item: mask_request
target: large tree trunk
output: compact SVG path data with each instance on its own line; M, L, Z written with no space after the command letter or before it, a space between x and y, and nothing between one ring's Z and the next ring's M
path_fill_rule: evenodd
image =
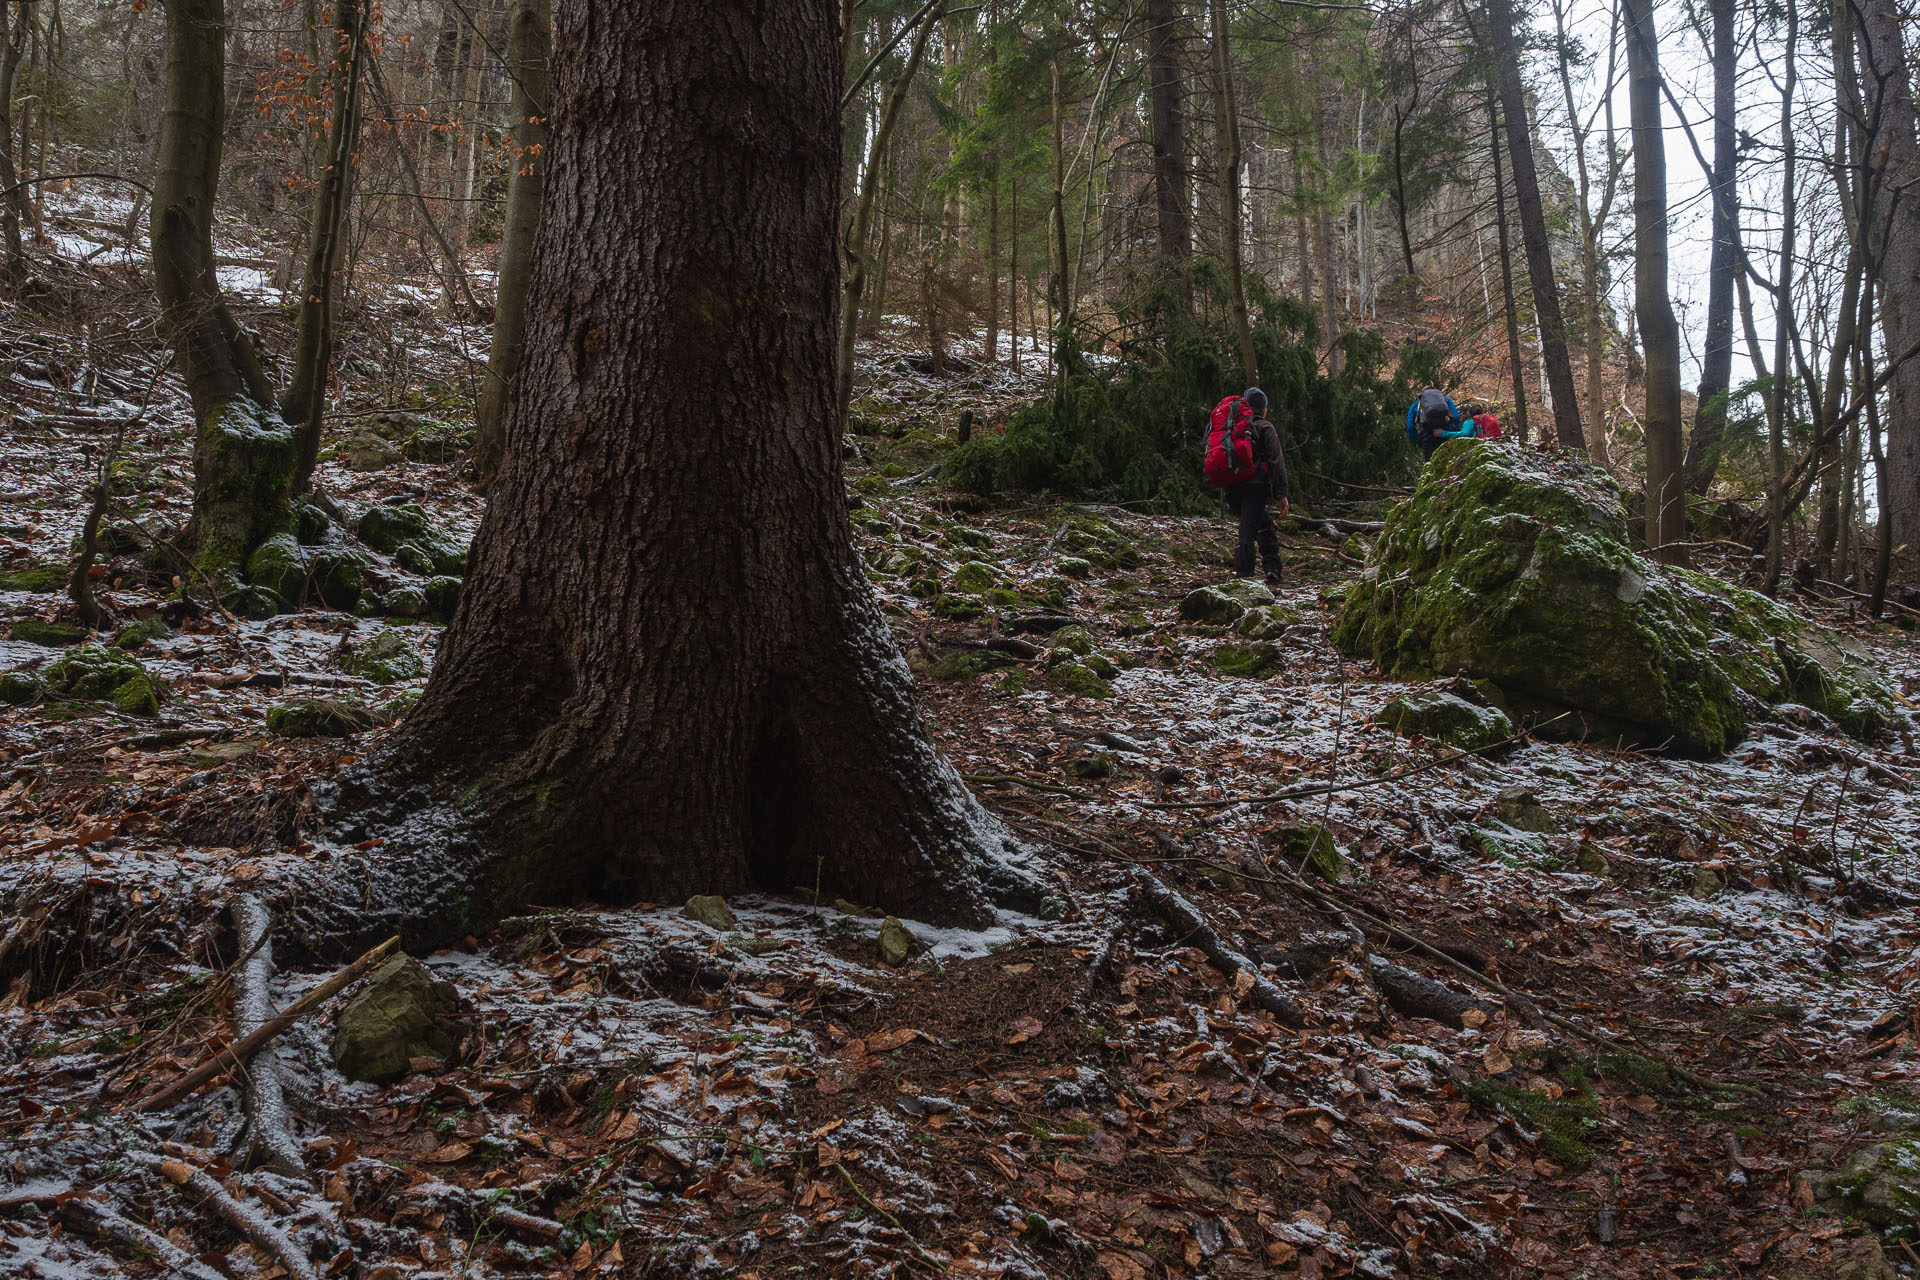
M1669 294L1667 181L1659 81L1660 73L1652 0L1625 0L1623 11L1628 46L1629 84L1634 163L1635 259L1636 304L1645 355L1645 390L1646 490L1645 541L1652 555L1671 564L1685 561L1686 508L1681 421L1679 329Z
M1181 71L1174 0L1146 0L1146 32L1150 103L1150 141L1152 152L1159 257L1175 264L1184 261L1191 251L1189 212L1190 193L1182 103Z
M1776 377L1770 388L1768 408L1768 467L1767 542L1764 591L1770 596L1777 594L1782 569L1785 516L1785 432L1791 379L1787 376L1792 315L1795 241L1797 142L1793 110L1798 54L1798 13L1794 0L1787 0L1787 36L1784 60L1781 129L1782 147L1781 234L1776 282L1774 370Z
M193 559L191 588L226 594L237 585L250 551L288 525L296 445L281 417L254 347L224 304L216 276L212 232L224 122L224 0L170 0L166 7L167 71L156 157L150 244L162 324L171 340L196 419L192 516L183 541Z
M26 0L19 7L12 21L5 23L4 48L0 48L0 186L7 190L0 202L0 235L4 235L5 272L17 281L25 272L24 248L21 227L32 216L25 189L18 186L19 176L13 161L13 127L12 107L18 68L28 37L31 0ZM4 7L0 7L0 22L6 18Z
M509 414L504 461L472 552L472 569L425 694L386 752L347 785L339 811L389 838L372 867L343 870L379 878L373 899L304 908L337 946L400 925L411 947L428 946L534 902L680 900L693 893L813 888L939 922L981 924L1017 876L1001 858L1008 839L933 747L915 703L911 678L863 576L851 542L837 433L834 378L840 134L835 0L762 6L738 0L572 0L559 8L543 234L536 248L522 386Z
M1735 28L1735 0L1711 0L1714 139L1713 171L1709 180L1713 199L1706 327L1694 421L1685 461L1688 491L1704 497L1714 481L1727 422L1726 397L1730 387L1734 341L1733 324L1735 277L1740 262L1737 189L1738 133L1736 118L1737 77Z
M480 480L489 482L498 469L506 416L524 349L527 295L541 198L549 58L551 54L551 18L549 0L515 0L509 19L509 65L513 127L504 233L498 273L493 334L486 375L477 404L475 471Z
M1258 383L1259 373L1246 300L1241 256L1242 216L1240 181L1242 164L1224 0L1210 0L1217 120L1217 140L1221 196L1223 264L1228 278L1229 302L1242 364L1241 373L1246 384Z
M325 405L325 392L333 345L334 292L358 145L362 72L368 15L362 0L335 0L331 58L332 100L326 152L316 182L293 363L288 387L280 402L281 417L294 428L297 454L293 482L296 493L308 488L318 456Z
M905 102L907 91L924 56L931 34L943 13L943 3L930 3L915 37L907 62L889 89L885 109L870 141L852 221L845 244L847 258L843 302L839 320L835 406L835 427L845 430L852 391L854 348L867 276L873 212L882 177L881 160Z
M1515 193L1544 360L1550 389L1557 441L1562 447L1584 450L1586 446L1546 224L1546 218L1536 171L1509 0L1489 0L1488 11L1492 27L1494 65L1505 124Z
M1517 439L1524 442L1529 439L1524 361L1515 291L1502 159L1501 123L1494 93L1489 89L1487 105L1491 133L1489 141L1495 190L1495 212L1499 261L1511 382L1514 397L1513 426Z
M1879 316L1886 352L1894 359L1920 341L1920 143L1902 23L1896 0L1862 0L1858 33L1865 118L1878 124L1878 133L1871 139L1872 197L1868 222L1870 257L1877 263ZM1920 360L1908 360L1892 375L1885 447L1890 490L1882 518L1890 522L1892 547L1910 556L1920 549Z

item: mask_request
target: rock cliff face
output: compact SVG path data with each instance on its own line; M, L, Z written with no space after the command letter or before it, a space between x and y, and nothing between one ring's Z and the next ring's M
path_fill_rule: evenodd
M1386 674L1418 679L1460 673L1489 683L1516 716L1699 755L1721 753L1743 737L1750 721L1784 702L1808 705L1857 736L1871 736L1888 726L1898 704L1880 677L1835 634L1803 620L1767 598L1704 575L1658 567L1630 549L1621 493L1609 478L1581 460L1462 440L1444 446L1424 472L1414 495L1389 516L1368 569L1348 595L1333 638L1346 653L1373 660Z

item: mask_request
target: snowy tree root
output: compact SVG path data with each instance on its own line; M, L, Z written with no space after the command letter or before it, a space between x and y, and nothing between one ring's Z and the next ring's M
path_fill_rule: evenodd
M254 1246L274 1259L293 1280L319 1280L311 1262L286 1235L259 1213L240 1204L212 1176L176 1160L156 1161L160 1173L172 1184L200 1197L200 1206L211 1210L245 1235Z
M169 1273L186 1277L190 1280L226 1280L217 1271L150 1228L129 1220L97 1200L83 1196L66 1200L60 1207L60 1220L71 1230L94 1238L117 1243L167 1268Z
M1306 1018L1300 1005L1261 974L1249 958L1225 944L1194 904L1151 875L1142 873L1139 878L1140 891L1146 904L1173 929L1180 942L1198 948L1239 990L1244 986L1242 999L1269 1013L1285 1025L1295 1028L1304 1025Z
M399 937L393 937L375 947L239 1040L216 1051L186 1075L133 1104L130 1109L136 1113L152 1111L169 1105L193 1092L224 1072L240 1069L247 1059L333 996L352 984L388 957L398 945Z
M267 1167L287 1177L305 1179L307 1172L291 1131L282 1078L273 1045L268 1043L244 1063L246 1125L239 1143L242 1169ZM274 1011L270 991L274 967L270 940L271 915L251 893L234 897L230 909L245 959L235 973L234 1028L236 1041L242 1041L273 1019Z

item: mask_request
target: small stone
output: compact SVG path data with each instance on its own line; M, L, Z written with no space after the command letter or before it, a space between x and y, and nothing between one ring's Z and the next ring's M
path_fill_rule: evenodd
M919 948L919 942L897 917L887 916L881 923L878 938L880 960L892 968L902 966Z
M1724 878L1718 870L1705 865L1697 865L1694 870L1691 888L1692 897L1709 898L1723 891L1726 886Z
M404 460L405 452L372 432L360 432L341 442L336 448L336 456L347 469L362 473L376 471L395 465Z
M1281 656L1277 647L1270 643L1260 642L1244 645L1222 645L1209 655L1209 663L1226 675L1261 680L1268 678L1278 669Z
M849 901L843 898L836 898L832 904L832 909L841 914L859 917L866 917L869 913L867 909Z
M1075 557L1061 557L1056 563L1058 572L1067 577L1079 580L1086 580L1092 574L1092 566L1088 561Z
M1178 607L1179 617L1189 622L1217 625L1232 623L1246 612L1246 606L1216 587L1203 587L1188 593L1181 601Z
M1442 742L1461 750L1477 750L1491 747L1513 736L1514 728L1508 717L1497 709L1479 706L1453 694L1440 691L1406 693L1387 703L1372 719L1405 737L1421 736Z
M1280 605L1264 605L1251 608L1232 625L1235 636L1254 641L1272 641L1280 638L1291 628L1301 623L1302 619L1297 612Z
M458 993L450 983L437 979L419 960L403 955L386 962L368 981L365 987L341 1010L335 1022L331 1054L338 1069L350 1079L378 1083L391 1083L409 1075L413 1058L445 1059L459 1047L460 1034L451 1017L459 1008Z
M1899 1275L1888 1262L1880 1241L1872 1235L1844 1238L1836 1242L1832 1267L1832 1280L1899 1280Z
M1910 1228L1920 1221L1920 1139L1907 1138L1873 1144L1853 1153L1837 1172L1820 1178L1825 1197L1849 1214L1881 1229Z
M717 930L725 930L734 927L735 919L724 897L719 895L696 895L689 898L682 913L689 918Z
M961 566L955 573L953 579L955 588L961 592L974 594L983 593L995 585L996 576L992 567L980 561L971 561Z
M1494 815L1505 824L1518 830L1543 834L1555 834L1559 825L1551 812L1541 802L1537 794L1524 785L1513 785L1502 790L1495 798L1493 805Z
M31 704L44 696L47 688L38 676L30 672L20 671L0 672L0 704L19 706Z
M385 685L418 678L426 673L424 658L397 632L383 629L358 648L343 645L337 657L338 664L345 672Z
M1235 578L1217 586L1215 590L1249 609L1273 605L1276 601L1276 597L1271 589L1263 583L1250 578Z
M1605 878L1610 875L1611 867L1605 856L1595 845L1583 844L1580 848L1576 858L1576 864L1579 870L1593 876Z
M1119 762L1115 754L1104 752L1096 752L1070 761L1067 766L1068 772L1077 777L1089 780L1098 780L1112 777L1117 770Z

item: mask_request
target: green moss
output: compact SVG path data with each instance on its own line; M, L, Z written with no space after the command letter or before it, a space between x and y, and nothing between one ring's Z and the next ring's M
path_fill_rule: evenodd
M1223 626L1236 620L1246 611L1246 607L1218 588L1204 587L1188 593L1181 601L1178 607L1179 616L1187 622Z
M1296 872L1310 872L1330 883L1338 883L1344 871L1345 861L1331 832L1318 824L1284 829L1276 834L1278 852Z
M961 565L953 574L953 585L957 591L972 594L980 594L992 588L996 582L996 574L991 566L978 560Z
M308 581L308 554L298 541L295 534L289 532L275 535L259 545L251 554L247 563L247 578L252 585L272 592L286 608L296 609L306 600Z
M1111 753L1097 752L1071 760L1067 766L1068 772L1076 777L1091 780L1111 778L1118 770L1119 762L1117 756Z
M1052 644L1057 651L1063 651L1068 654L1082 656L1090 654L1094 648L1092 638L1083 626L1075 624L1060 629L1052 634Z
M1852 709L1874 692L1857 668L1821 658L1821 646L1838 642L1769 602L1699 575L1660 569L1631 552L1619 489L1602 473L1566 455L1448 444L1422 474L1414 496L1388 513L1372 564L1347 593L1332 639L1347 654L1372 660L1390 676L1419 679L1461 672L1491 680L1510 698L1546 710L1575 708L1634 730L1641 740L1702 754L1720 753L1745 734L1744 693L1770 702L1803 688L1861 724L1871 712ZM1798 676L1775 642L1784 639L1826 676L1823 684Z
M35 619L22 619L14 622L11 628L11 638L17 641L53 648L62 648L83 642L90 637L88 628L72 625L46 622Z
M309 699L280 704L270 708L267 714L268 731L279 736L297 738L350 736L374 727L376 719L369 710L352 701L327 699Z
M1111 689L1106 680L1088 667L1075 663L1068 663L1057 667L1048 674L1049 683L1061 691L1075 696L1099 698L1111 697Z
M423 658L400 633L390 630L381 630L362 646L346 653L340 660L342 670L382 685L419 678L426 672Z
M1828 1195L1844 1209L1862 1220L1882 1229L1913 1229L1920 1221L1920 1138L1899 1138L1870 1145L1854 1153L1828 1185Z
M430 609L426 592L422 587L410 584L403 584L392 589L385 595L384 608L387 616L406 619L425 617Z
M1254 679L1266 679L1278 669L1281 655L1277 647L1270 643L1255 643L1242 645L1223 645L1213 650L1207 660L1225 675Z
M1496 708L1478 706L1464 699L1442 691L1428 691L1403 694L1389 701L1373 718L1405 737L1418 736L1442 742L1461 750L1477 750L1493 746L1513 736L1514 728L1508 716Z
M1016 695L1027 692L1027 683L1025 673L1022 669L1015 667L1005 672L997 683L996 688L1001 694Z
M64 591L70 573L65 565L41 565L0 572L0 590L36 593L56 593Z
M113 646L130 651L137 650L154 640L163 639L174 633L162 618L155 615L139 620L123 628L114 638Z
M310 546L319 544L330 526L331 522L328 512L310 500L295 501L292 510L295 537L300 544Z
M929 677L939 680L971 679L987 672L1011 665L1014 661L1009 655L990 650L969 650L948 655L932 665L928 671Z
M943 586L937 579L929 577L923 577L914 580L910 585L910 593L916 598L923 600L931 600L936 599L943 593Z
M94 700L111 700L131 715L155 716L165 695L165 686L152 679L138 660L123 650L91 643L69 651L46 668L44 678L50 690L72 698Z
M1078 580L1086 580L1091 576L1092 566L1087 560L1077 557L1068 556L1059 558L1056 565L1058 572L1066 577Z
M1232 627L1233 633L1241 638L1258 641L1270 641L1278 639L1292 627L1301 624L1303 620L1297 612L1284 606L1275 604L1251 607L1235 621Z
M1528 1130L1538 1133L1540 1148L1561 1165L1575 1169L1584 1168L1595 1156L1589 1140L1600 1122L1599 1104L1583 1072L1576 1065L1561 1073L1569 1085L1557 1099L1544 1090L1513 1088L1484 1077L1469 1081L1466 1089L1470 1101L1487 1108L1504 1110Z
M194 558L195 584L212 583L223 598L233 595L241 585L246 562L256 547L293 527L292 482L298 452L291 431L275 413L264 412L242 396L213 409L198 425L195 440L195 526L201 539Z
M9 671L0 674L0 704L18 706L30 704L39 700L46 694L45 685L37 675L29 672Z
M442 530L432 516L415 503L373 506L356 521L355 531L360 540L377 550L391 554L399 553L403 546L411 547L410 555L424 560L424 567L414 571L452 576L465 576L468 548Z
M934 601L933 610L935 616L956 621L966 621L980 616L986 608L978 597L956 594L944 594Z
M308 567L313 591L329 608L351 613L358 603L364 584L364 566L359 556L349 551L328 549L312 553Z

